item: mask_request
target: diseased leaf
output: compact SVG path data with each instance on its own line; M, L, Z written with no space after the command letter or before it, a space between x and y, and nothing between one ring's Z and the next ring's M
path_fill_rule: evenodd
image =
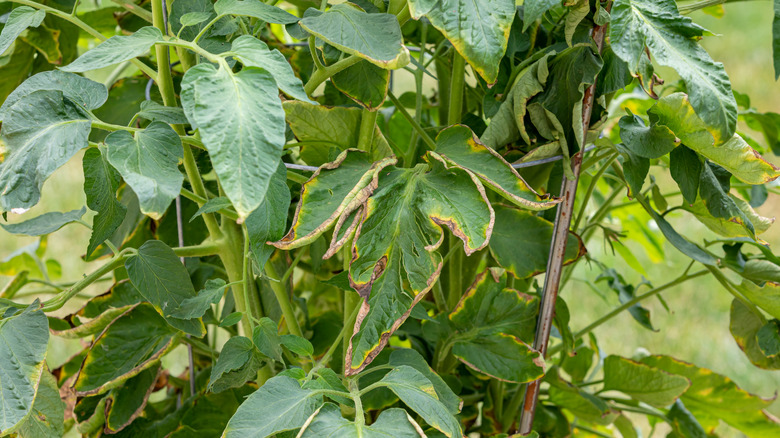
M301 102L284 102L284 108L290 127L301 145L301 157L307 164L318 166L334 160L336 156L345 150L355 147L358 143L361 115L361 111L357 108L349 108L341 107L327 108L323 106L317 106ZM391 155L391 150L384 136L376 126L369 152L374 161Z
M545 379L551 385L549 391L550 401L559 407L567 410L581 419L602 425L609 425L618 417L618 413L613 410L603 399L584 390L578 388L561 379L557 374L548 373Z
M105 431L108 433L115 433L125 428L139 416L140 416L155 386L160 366L158 365L144 370L139 374L125 382L122 386L111 391L108 397L111 402L107 403Z
M332 403L326 403L313 414L312 421L303 427L298 436L304 438L338 437L343 438L370 438L374 437L415 438L425 437L420 428L408 414L403 409L393 408L382 411L374 422L370 426L363 423L359 424L348 420L342 417L340 408Z
M390 79L390 72L382 68L368 62L359 62L335 74L331 79L333 85L340 91L365 108L374 111L381 107L386 98L389 87Z
M674 430L679 434L686 438L706 438L707 434L697 420L685 407L682 401L678 399L669 411L667 415Z
M230 420L222 435L223 438L264 438L283 431L292 430L302 427L322 403L321 397L317 392L301 388L300 384L295 379L285 376L277 376L270 379L244 401Z
M667 356L649 356L640 361L646 364L689 379L691 383L690 388L682 395L681 399L690 412L696 417L705 429L713 428L718 425L718 418L749 436L760 438L777 436L780 426L776 419L767 415L763 410L771 404L773 400L766 400L742 390L731 380L710 370L677 360Z
M493 378L514 383L524 383L538 379L544 375L544 361L541 355L529 346L533 339L539 305L537 299L507 287L507 274L501 270L489 269L479 274L474 282L464 294L457 305L449 315L449 322L455 330L452 351L456 357L470 367Z
M41 10L37 10L28 6L20 6L11 11L7 18L0 34L0 54L3 54L13 43L19 35L29 27L39 27L46 15L45 11Z
M187 270L172 250L162 242L157 240L149 240L139 248L137 254L126 259L125 264L131 282L138 290L172 326L189 334L199 337L205 333L205 327L200 319L180 319L171 315L180 308L186 299L196 297L196 293Z
M334 225L340 229L349 214L365 202L378 185L379 173L385 168L395 163L396 158L388 158L375 163L371 162L367 154L356 150L348 150L341 153L335 161L322 165L302 187L301 196L289 233L272 245L282 249L292 249L311 243ZM328 252L331 256L344 242L337 242L335 238Z
M27 79L10 93L0 107L0 120L4 120L8 110L18 101L35 92L43 90L61 91L66 98L72 102L89 110L97 109L105 103L108 97L107 88L102 84L72 73L67 73L60 70L52 70L39 73Z
M770 320L760 328L756 335L759 347L764 355L771 358L777 358L780 354L780 325L777 319Z
M413 368L405 365L394 368L378 382L392 391L411 409L423 418L427 424L437 429L449 438L461 437L462 433L459 422L448 412L446 407L440 401L431 382L422 374Z
M98 395L119 386L124 382L156 364L162 356L175 346L176 331L149 305L142 304L134 308L115 320L94 340L85 360L82 364L73 387L78 396Z
M214 5L214 9L218 15L236 15L253 17L268 23L285 24L297 23L300 19L280 8L263 2L258 0L218 0Z
M47 318L36 302L15 315L7 315L0 320L0 369L0 373L3 377L0 381L0 428L4 433L13 432L31 412L42 377L45 372L45 360L49 335Z
M753 237L753 234L749 233L745 226L739 223L740 216L731 216L727 218L720 218L716 217L709 212L703 201L698 201L695 203L687 205L683 205L683 208L695 215L697 219L710 229L716 233L726 237ZM739 209L753 226L756 235L764 233L775 222L774 218L767 218L759 215L748 203L732 194L728 193L728 198L733 202L735 207Z
M273 76L266 71L256 68L245 68L236 75L222 67L218 69L209 64L200 64L187 71L182 83L182 103L188 119L199 130L223 189L241 218L245 218L260 205L264 198L272 176L277 168L285 140L283 111Z
M280 162L276 171L272 177L264 200L249 216L245 222L250 243L250 249L253 257L258 266L263 267L275 249L267 242L280 239L284 236L288 213L291 200L290 190L286 182L286 167Z
M355 374L364 368L385 346L393 332L406 320L412 309L432 287L441 271L442 257L436 250L444 238L444 225L463 242L465 253L469 255L487 246L494 223L494 213L478 180L461 169L448 168L433 155L429 155L430 166L423 164L404 169L395 168L380 173L377 188L366 204L363 219L355 236L352 251L353 257L350 269L350 284L364 299L347 352L349 367L346 374ZM408 289L403 285L408 279Z
M209 390L218 393L226 390L230 388L242 386L247 380L251 380L256 374L262 363L259 353L250 339L242 336L232 336L224 345L211 371L209 386Z
M497 152L481 143L469 128L463 125L456 125L448 128L440 132L436 139L437 145L435 153L439 155L447 162L475 175L488 187L506 199L522 208L530 210L545 210L555 206L560 200L546 200L550 195L541 196L527 184L523 178Z
M0 224L3 229L9 233L18 235L37 236L46 235L55 232L64 226L74 222L80 221L82 217L86 212L86 207L80 209L67 212L53 212L45 213L39 216L22 222L10 224Z
M266 70L272 75L280 90L292 98L311 103L316 105L317 103L309 99L304 90L301 80L296 76L290 64L281 52L269 49L266 43L249 35L243 35L233 40L231 50L243 65L250 67L257 67ZM252 0L265 7L277 8L263 3L257 0ZM236 0L229 0L239 4ZM247 3L250 0L242 0Z
M5 108L0 139L5 144L6 150L5 160L0 165L0 210L7 211L16 208L28 209L39 202L41 188L45 180L58 168L64 164L79 150L88 144L88 137L91 127L91 118L84 108L68 99L61 90L43 90L33 92Z
M780 174L780 170L768 162L743 139L737 134L724 138L716 129L705 124L694 111L688 96L682 93L674 93L660 99L648 112L658 117L658 122L670 128L684 145L724 168L740 180L749 184L763 184L777 178Z
M653 368L647 365L617 356L611 355L604 360L604 390L616 390L624 393L637 400L658 408L664 408L674 403L690 386L690 382L684 377L672 374L662 370Z
M660 0L651 2L632 0L615 0L611 12L610 39L614 52L630 65L632 72L637 73L641 57L645 56L646 45L657 62L665 66L674 68L683 79L690 94L692 106L698 116L711 128L717 143L721 143L732 137L735 133L737 117L737 107L728 77L722 64L714 62L707 52L697 42L705 34L705 29L697 25L688 17L679 14L674 0ZM676 131L678 137L683 138Z
M344 3L333 6L324 13L305 17L300 22L300 26L309 33L319 38L343 52L358 56L380 67L387 69L397 69L405 66L410 60L409 51L403 44L402 35L398 21L394 15L381 13L368 14L352 3Z
M65 432L64 421L65 407L60 397L59 389L55 377L45 369L42 374L33 405L29 415L19 427L17 433L20 438L61 438Z
M756 233L754 226L745 213L738 206L732 197L730 197L727 188L722 187L710 163L705 163L701 175L701 180L699 186L699 192L702 200L706 208L713 217L724 219L737 224L743 227L747 232L750 237L755 238Z
M82 55L72 63L60 68L64 71L78 73L97 69L126 61L147 54L152 46L163 39L161 31L153 26L146 26L127 36L121 35L112 37Z
M141 212L158 221L165 212L172 201L179 195L184 177L178 169L178 164L183 155L181 139L170 126L162 122L152 122L148 127L133 134L127 131L114 131L104 139L107 146L107 158L113 167L117 169L139 198Z
M734 339L747 358L756 366L763 369L774 370L780 369L780 357L769 357L762 349L759 344L758 333L765 325L763 320L757 315L744 303L737 299L734 299L731 304L729 329Z
M470 2L458 0L410 0L409 6L412 17L418 20L424 16L449 40L458 52L491 87L497 80L500 61L506 52L511 26L516 14L515 2L508 0L481 0Z
M766 282L763 286L759 286L748 280L743 280L739 289L742 294L749 300L768 313L773 317L780 319L780 283L770 282Z
M104 241L110 238L122 223L127 211L127 207L117 200L116 193L119 188L120 180L120 175L108 162L102 148L90 148L85 153L83 158L84 182L84 190L88 207L97 213L93 218L92 225L92 232L89 242L86 255L88 259Z
M495 209L496 218L490 245L491 254L501 266L517 278L527 278L545 272L549 256L550 242L553 232L553 224L543 218L526 211L497 205ZM566 245L564 264L571 264L585 254L586 250L580 238L575 233L570 232Z

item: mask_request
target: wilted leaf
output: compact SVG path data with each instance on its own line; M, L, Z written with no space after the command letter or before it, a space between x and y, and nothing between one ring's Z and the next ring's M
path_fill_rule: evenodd
M764 321L747 306L738 299L734 299L731 304L729 325L730 331L736 342L747 358L756 366L760 368L772 370L780 369L780 357L769 357L761 348L758 342L758 333L765 326Z
M19 438L60 438L65 434L64 419L65 406L60 397L59 389L55 378L48 370L44 370L39 383L38 388L32 408L29 415L19 427L17 431Z

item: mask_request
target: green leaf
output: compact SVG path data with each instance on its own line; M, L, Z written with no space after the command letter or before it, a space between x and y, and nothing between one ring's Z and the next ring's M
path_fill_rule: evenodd
M674 375L662 370L651 367L647 365L617 356L611 355L604 360L604 390L614 390L622 392L637 400L658 408L664 408L674 403L690 386L690 382L685 377Z
M339 407L332 403L326 403L313 414L312 421L303 427L298 436L304 438L336 437L343 438L378 438L382 437L405 438L418 438L426 436L414 421L403 409L395 408L384 410L370 426L360 423L353 422L343 418Z
M761 308L775 318L780 318L780 283L770 282L766 282L763 286L759 286L748 280L743 280L739 289L742 294L749 300Z
M62 91L42 90L31 93L5 109L0 140L5 143L6 151L5 159L0 165L0 210L7 211L16 208L26 209L36 205L40 197L40 190L45 180L58 168L64 164L79 150L88 144L88 136L91 129L91 118L84 108L66 98Z
M286 334L281 336L281 341L282 345L296 355L301 356L309 357L313 355L313 347L311 343L306 339L302 337L290 334Z
M334 159L336 155L358 144L361 116L361 109L340 107L329 108L300 102L289 101L284 103L284 109L290 126L301 147L301 157L307 164L319 166ZM369 151L373 159L378 160L391 155L391 150L384 136L376 126Z
M217 197L208 200L204 205L199 208L196 212L190 219L190 223L192 222L201 215L206 214L214 213L224 209L232 208L232 204L228 198L224 197Z
M262 363L259 353L250 339L242 336L232 336L224 345L216 362L211 371L209 386L209 390L218 393L226 390L230 388L242 386L245 382L254 378Z
M270 379L243 402L229 422L222 436L224 438L264 438L280 432L297 429L303 426L307 420L317 409L322 404L322 400L318 393L312 390L302 389L297 380L286 376L277 376Z
M280 90L292 98L311 103L316 105L317 103L309 99L304 90L301 80L296 76L290 64L281 52L276 49L270 50L266 43L249 35L242 35L233 41L231 51L241 63L248 67L257 67L265 70L273 76ZM265 7L277 8L255 0L259 4ZM229 0L237 3L237 0Z
M776 357L770 357L763 351L759 344L758 333L767 324L771 324L771 322L765 324L765 319L754 313L753 310L740 300L734 299L731 304L729 328L731 333L740 349L744 352L745 356L756 366L763 369L774 370L780 369L780 358Z
M20 34L29 27L38 27L44 20L46 13L42 10L37 10L27 6L21 6L11 11L7 18L0 34L0 54L3 54L13 43Z
M157 378L160 366L148 368L132 378L126 381L124 385L111 391L109 395L110 404L107 402L105 432L115 433L125 428L138 417L143 413L143 409L146 405L149 398L156 385Z
M36 49L46 60L49 64L58 65L62 64L63 55L60 49L59 39L60 31L57 29L52 29L43 24L43 26L33 27L29 28L24 36L23 35L20 39Z
M580 23L587 17L590 12L590 4L589 0L570 0L564 4L568 9L565 20L564 32L565 40L568 46L572 46L573 42L572 40L575 32Z
M516 6L512 0L481 0L470 2L455 0L410 0L409 7L412 17L418 20L424 16L449 40L457 51L491 87L497 80L500 62L506 51L512 23L516 14Z
M150 305L140 304L112 322L93 342L77 376L73 388L79 396L99 395L119 386L124 382L158 363L161 357L176 346L176 332Z
M253 342L260 352L266 356L279 362L283 362L282 355L282 340L278 333L277 325L274 321L267 317L263 317L258 321L256 326L253 331Z
M685 407L681 400L677 400L669 411L667 415L673 430L685 438L707 438L707 434L697 420Z
M403 44L403 40L399 23L394 15L381 13L368 14L352 3L343 3L331 7L324 13L305 17L300 22L301 27L308 32L343 52L358 56L380 67L387 69L396 69L404 67L410 60L409 51Z
M253 17L268 23L285 24L297 23L300 19L280 8L263 2L258 0L218 0L214 5L214 9L218 15L233 15Z
M205 333L205 328L199 319L185 320L171 316L183 304L186 299L195 297L196 293L187 270L172 249L159 240L149 240L139 248L137 254L125 259L125 267L132 283L138 290L172 326L189 334L200 337Z
M37 217L22 222L11 224L0 224L3 229L12 234L32 236L38 236L50 234L71 223L79 221L86 212L86 208L82 207L81 209L67 212L53 212L45 213Z
M274 251L274 247L266 243L280 239L284 236L287 223L288 212L291 200L290 190L286 181L286 167L280 162L276 172L272 177L269 187L264 200L249 216L245 222L250 243L250 249L253 257L258 266L264 266Z
M549 243L553 233L553 224L541 217L537 216L530 212L498 205L495 208L496 219L490 244L491 253L498 263L517 278L528 278L542 273L546 270L550 247ZM585 254L586 250L580 238L571 231L567 240L564 263L569 265Z
M91 234L86 254L88 259L104 241L110 238L122 223L127 211L127 207L117 200L116 193L120 184L120 175L108 162L104 154L104 148L90 148L85 153L83 159L84 183L84 190L88 207L97 213L93 218Z
M502 269L490 269L479 274L474 282L464 294L457 305L449 315L450 324L456 331L453 338L453 354L468 366L495 379L515 383L524 383L538 379L544 375L544 361L541 355L527 344L533 340L539 304L537 299L507 287L507 275Z
M105 138L108 152L107 157L110 164L119 171L123 178L138 196L142 212L156 220L160 219L170 204L180 193L184 177L178 169L178 164L183 155L181 139L170 126L162 122L152 122L148 127L133 134L127 131L114 131Z
M211 306L211 304L217 304L222 298L227 287L225 281L221 279L210 279L206 281L203 289L198 292L196 296L184 299L177 308L172 311L169 316L173 318L184 319L190 319L201 318Z
M681 252L696 261L708 266L718 266L718 260L710 253L683 237L661 216L652 209L649 212L652 218L656 223L662 233L671 244Z
M553 7L560 5L560 0L528 0L522 5L524 6L523 23L523 33L527 30L529 26L537 20L541 19L544 14Z
M55 91L61 91L67 99L89 110L97 109L105 103L108 97L108 91L104 85L72 73L67 73L60 70L54 70L39 73L27 79L11 92L0 107L0 120L4 120L9 108L13 106L16 102L37 91L46 90Z
M32 70L35 59L35 49L23 41L19 39L14 45L14 50L10 55L2 57L3 64L0 68L0 75L4 80L0 82L0 100L11 94L24 80L28 78ZM0 119L3 119L2 109L4 108L0 106Z
M682 395L681 399L690 412L696 417L704 428L708 430L717 426L719 419L749 436L759 438L768 438L776 436L780 430L780 423L765 414L763 410L771 404L773 400L766 400L742 390L732 381L726 377L706 369L665 356L649 356L640 361L646 364L686 378L691 382L690 388Z
M610 425L619 415L601 398L588 392L578 388L562 380L556 373L548 372L545 380L550 382L549 395L549 400L557 406L569 411L577 417L587 421L602 425Z
M682 142L686 146L724 168L740 180L749 184L762 184L775 179L780 175L780 170L768 162L743 139L737 134L724 138L717 129L707 126L695 112L689 101L688 96L682 93L674 93L660 99L648 112L658 117L658 122L669 127Z
M597 277L596 282L606 281L608 285L617 295L620 303L624 304L634 299L636 295L637 290L641 285L636 287L626 282L623 277L613 268L606 269ZM644 327L650 330L655 330L650 319L650 311L637 302L627 310L635 320Z
M648 127L640 116L632 114L621 118L619 122L620 134L621 139L630 152L640 157L651 159L659 158L664 155L670 152L677 146L675 134L668 127L658 124L657 120L651 120Z
M511 165L505 161L503 157L494 150L482 144L469 127L462 125L456 125L448 128L440 132L436 139L437 144L436 153L442 157L446 162L473 174L486 186L519 207L531 210L543 210L551 208L558 204L559 200L546 201L549 195L542 196L530 187Z
M629 196L634 197L642 192L642 188L649 172L650 164L649 159L637 155L621 144L617 144L617 149L621 154L623 159L622 163L625 177L629 190Z
M379 383L392 391L411 409L423 418L427 424L437 429L449 438L458 438L462 436L460 425L456 418L449 413L445 405L440 401L432 384L423 374L409 366L402 365L395 368L383 377Z
M680 145L671 151L670 156L670 172L672 177L678 185L685 200L689 203L694 203L698 195L700 178L703 168L703 163L696 153L684 145Z
M359 62L333 75L331 79L333 85L340 91L365 108L371 111L375 111L381 107L386 98L389 87L390 77L389 71L368 62Z
M198 128L224 190L241 218L246 218L263 201L272 176L276 170L285 142L284 129L284 115L278 95L276 82L269 72L256 68L248 67L236 74L222 66L218 69L212 65L203 63L189 69L182 80L182 103L186 114L193 126Z
M146 26L127 36L121 35L112 37L82 55L73 62L60 69L64 71L78 73L101 68L120 63L147 54L155 43L164 40L160 30L152 26Z
M65 432L64 422L65 406L60 397L59 389L55 377L45 369L42 374L33 405L29 415L19 427L17 433L20 438L61 438Z
M762 326L757 333L756 336L759 346L763 354L771 358L777 358L780 354L780 323L777 319L773 319Z
M168 107L160 104L152 100L145 100L140 103L140 110L137 115L138 117L146 119L150 121L156 121L171 124L187 124L189 123L182 109L178 107Z
M290 231L278 241L272 243L275 247L283 249L292 249L311 243L333 226L337 225L336 235L349 214L364 203L377 187L379 174L383 169L396 162L396 158L388 158L372 164L368 154L355 150L348 150L341 153L335 161L322 165L301 188L301 200L297 207ZM327 254L334 254L343 243L334 239ZM354 229L355 223L347 226Z
M0 414L0 429L5 433L12 432L31 412L45 367L45 360L49 335L47 317L39 308L37 302L17 314L0 319L0 373L3 377L0 381Z
M432 369L421 355L417 351L410 349L397 349L390 354L389 365L394 367L401 366L408 366L413 368L430 380L440 402L444 404L452 415L457 415L461 409L462 400L455 394L447 383Z
M520 71L508 95L496 114L491 118L491 122L481 137L481 142L494 149L498 149L521 138L530 146L532 143L526 128L525 118L527 111L527 103L531 98L544 90L549 72L548 63L550 58L555 53L545 54L544 56Z
M244 315L242 312L233 312L226 316L220 321L219 326L224 328L226 327L230 327L239 323L242 319Z
M179 21L183 27L192 26L205 22L211 18L211 14L207 12L190 12L186 13L180 17Z
M430 171L425 163L412 168L394 168L380 173L377 188L367 202L363 219L355 235L352 252L354 256L350 268L350 283L363 299L362 309L358 316L347 353L349 360L348 375L359 372L376 356L387 343L391 335L409 315L412 309L432 287L441 272L442 257L436 250L444 238L444 225L463 242L465 253L469 255L487 246L494 223L494 213L478 180L461 169L448 168L433 155L429 155ZM408 280L408 290L404 286L404 279Z
M675 69L685 82L687 89L691 96L691 103L696 113L713 131L714 137L719 143L732 137L736 131L737 107L728 77L722 64L714 62L697 41L705 34L705 29L697 25L688 17L679 14L674 0L660 0L651 2L632 0L615 0L611 11L610 38L613 49L618 56L628 63L632 71L636 73L641 57L646 56L645 46L649 47L650 52L658 63Z
M604 42L604 46L601 54L604 64L598 78L595 92L597 97L610 94L623 89L633 82L633 78L627 64L615 54L611 46L608 42ZM605 9L599 8L600 12Z

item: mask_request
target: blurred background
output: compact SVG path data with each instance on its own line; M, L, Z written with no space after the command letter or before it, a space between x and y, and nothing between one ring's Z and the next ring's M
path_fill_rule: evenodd
M714 279L704 277L671 289L662 295L671 309L667 312L658 300L646 301L656 332L645 329L625 313L595 330L603 354L634 355L638 346L654 354L668 354L727 375L743 388L766 397L772 397L780 387L780 371L766 371L754 367L739 349L729 331L729 310L732 298ZM759 112L780 112L780 84L774 80L771 46L772 1L754 1L727 4L723 6L724 17L718 18L699 12L691 14L695 21L718 35L705 38L703 44L715 60L724 64L735 90L750 96L752 104ZM602 269L582 262L576 269L571 281L561 295L573 310L571 326L576 331L619 305L616 295L603 283L595 283L597 291L586 283L595 281ZM56 282L73 282L94 268L81 260L90 234L88 228L73 223L48 237L45 259L52 259L53 273L61 272L60 278L51 278ZM44 187L41 202L22 218L31 218L46 212L78 209L85 205L80 153L65 166L57 171ZM637 257L655 287L677 276L685 269L689 260L668 244L659 231L655 237L662 249L651 256L638 244L629 241L628 247ZM634 286L642 281L642 275L628 267L622 258L613 256L597 237L588 246L589 253L615 269ZM681 233L698 242L715 239L716 235L683 213L671 213L669 219ZM13 253L36 243L38 239L12 236L0 228L0 268ZM59 366L73 350L68 340L52 339L49 358L51 368ZM767 202L756 210L763 216L780 217L780 203L777 195L770 194ZM760 237L772 245L775 253L780 252L780 225L776 225ZM397 95L413 88L413 82L404 73L396 77L394 88ZM623 219L650 220L644 211L628 209L622 211ZM776 401L770 410L780 417L780 401ZM67 315L79 304L73 303L59 312ZM780 166L780 158L769 154L764 157ZM105 285L96 285L87 293L100 293ZM658 181L670 180L655 169ZM9 215L9 222L22 220L18 215ZM0 277L0 289L11 277ZM723 429L722 436L740 436ZM668 81L676 79L670 74L663 77ZM760 134L751 134L763 143Z

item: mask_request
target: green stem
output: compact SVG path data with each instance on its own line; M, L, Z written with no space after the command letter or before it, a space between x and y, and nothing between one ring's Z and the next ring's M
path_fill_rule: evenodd
M525 385L519 385L516 391L513 395L508 404L503 412L502 417L503 421L502 426L502 432L506 433L514 424L524 399L525 391Z
M612 153L601 167L592 178L590 183L581 202L582 202L574 223L571 228L573 230L577 230L582 220L585 215L588 203L596 187L602 176L609 167L613 161L617 158L618 154L616 153Z
M452 72L450 87L450 93L448 115L447 121L448 125L460 124L462 111L465 79L465 60L461 55L454 51L452 61L453 61Z
M42 10L51 15L56 16L77 26L95 38L101 41L105 41L107 38L98 31L90 26L75 15L32 1L26 0L12 0L16 3L32 7L36 9ZM155 80L157 79L157 72L136 58L130 61L151 78Z
M355 406L355 419L356 429L360 431L361 426L365 424L365 414L363 410L361 397L362 393L359 388L358 383L358 378L354 378L349 380L349 386L350 394L354 402ZM365 389L367 389L371 386L370 386Z
M270 261L265 264L265 272L272 278L268 281L282 311L288 331L292 334L297 336L302 337L302 332L296 316L285 284L279 281L280 276L278 274L272 262Z
M243 284L242 285L244 301L247 305L251 302L250 297L250 276L252 284L254 281L253 275L251 275L249 263L249 240L247 228L244 224L242 227L244 244L243 246L242 271ZM249 320L248 324L252 329L249 333L254 333L254 323L255 315L250 315L248 311L243 317Z
M373 154L373 142L378 111L373 111L366 109L362 110L361 122L359 130L359 135L357 149L364 151L369 152L369 156Z
M354 55L349 56L340 60L332 65L328 66L321 70L318 70L314 72L305 86L304 89L307 95L311 96L318 86L326 80L341 71L361 61L361 58Z
M96 119L92 119L91 124L92 128L105 130L108 131L121 131L136 132L142 129L125 126L107 123Z
M704 269L691 274L685 273L677 278L663 285L653 289L641 295L636 296L595 321L583 329L574 334L575 340L591 332L598 327L602 325L629 308L670 288L678 285L688 280L702 276L708 273L708 270ZM562 345L559 344L549 349L548 356L552 356L562 349Z
M397 98L392 92L388 92L388 96L393 103L395 107L412 126L417 133L431 150L436 150L436 143L424 130L414 117L412 117ZM411 160L408 155L404 159L406 164L408 159L411 167ZM414 153L414 149L410 148L412 153L412 158Z
M322 357L319 360L312 371L314 371L328 366L331 358L337 349L341 344L347 333L352 331L355 320L359 311L359 307L356 306L350 314L344 313L349 316L344 319L344 324L341 330L332 344ZM348 291L344 292L348 294Z

